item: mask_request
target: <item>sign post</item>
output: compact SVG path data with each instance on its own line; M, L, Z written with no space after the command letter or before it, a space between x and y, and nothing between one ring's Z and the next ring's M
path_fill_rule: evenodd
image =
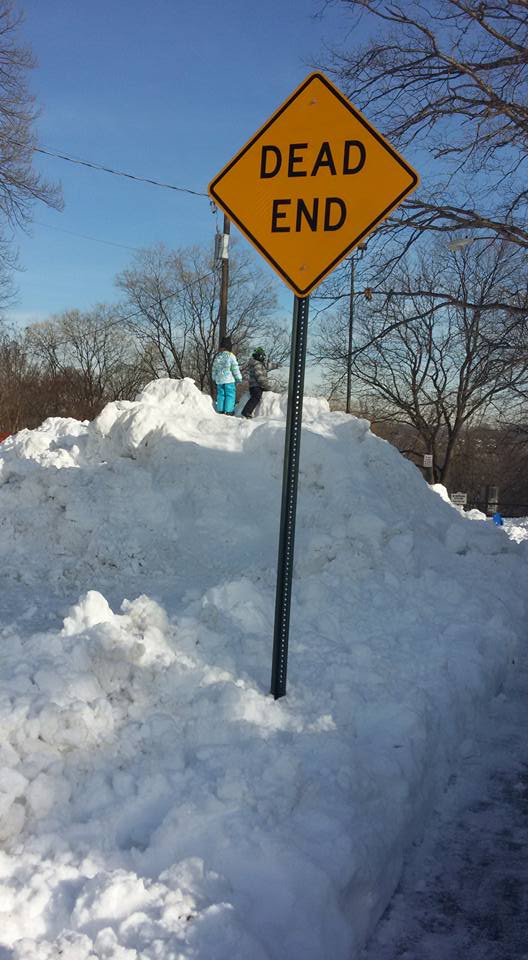
M271 692L276 700L285 695L293 566L296 513L304 383L304 378L308 324L309 298L295 298L294 305L286 428L278 561L271 685Z
M295 294L284 461L271 692L277 698L285 694L292 580L309 293L418 185L418 175L386 140L321 72L310 74L212 181L209 188L210 195Z

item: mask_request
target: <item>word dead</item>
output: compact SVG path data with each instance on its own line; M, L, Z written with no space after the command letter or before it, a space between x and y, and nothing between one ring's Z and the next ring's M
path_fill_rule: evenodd
M323 174L328 178L355 175L364 167L366 156L365 144L357 140L345 140L340 149L332 148L329 141L323 141L316 153L307 142L290 144L286 151L271 143L261 147L260 180L273 179L282 171L281 181L285 174L289 178L313 178ZM272 200L271 215L271 233L301 232L304 228L314 232L320 229L327 232L339 230L347 220L347 203L339 196L313 196L307 200L284 197Z

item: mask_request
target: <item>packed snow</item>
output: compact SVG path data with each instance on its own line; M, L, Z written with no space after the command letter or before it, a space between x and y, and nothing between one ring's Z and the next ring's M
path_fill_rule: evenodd
M528 540L528 517L523 517L521 518L506 518L504 521L504 526L509 537L513 540L519 543L524 540Z
M480 722L516 665L526 633L526 542L516 543L491 523L474 523L444 500L393 447L371 434L368 422L330 411L325 401L307 398L304 411L287 697L276 702L269 694L286 397L266 394L253 422L219 415L191 381L161 380L149 385L134 402L112 402L93 423L51 418L39 430L21 432L0 446L0 549L3 555L0 697L0 960L171 960L355 960L399 881L404 853L422 833L454 770L465 764Z
M490 706L488 715L480 726L464 765L451 778L448 792L435 809L423 843L414 845L408 852L402 878L395 895L369 943L363 960L527 960L528 878L528 766L526 752L526 705L528 698L528 671L525 657Z

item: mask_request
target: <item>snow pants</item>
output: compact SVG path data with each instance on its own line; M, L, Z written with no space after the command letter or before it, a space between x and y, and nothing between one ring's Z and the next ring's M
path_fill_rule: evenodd
M263 391L261 387L257 385L250 386L250 396L241 413L242 416L248 418L252 417L253 412L257 406L261 399Z
M235 409L236 401L236 384L234 383L216 384L217 393L216 400L216 410L218 413L233 414Z

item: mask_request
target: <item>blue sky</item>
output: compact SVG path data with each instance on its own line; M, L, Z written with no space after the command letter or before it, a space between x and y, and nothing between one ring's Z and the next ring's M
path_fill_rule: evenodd
M39 63L29 80L42 110L37 129L41 147L199 191L312 69L324 43L339 42L351 24L341 7L331 6L321 19L315 16L322 4L311 0L216 0L25 0L21 38L29 43ZM117 300L113 277L130 263L133 251L73 236L81 234L128 247L144 247L160 241L173 247L212 242L215 223L208 201L134 182L35 154L35 165L48 178L62 183L65 207L61 214L37 204L30 235L17 235L22 271L16 278L18 296L10 316L24 323L74 306L84 310L98 302ZM277 279L282 304L291 302L291 296Z

